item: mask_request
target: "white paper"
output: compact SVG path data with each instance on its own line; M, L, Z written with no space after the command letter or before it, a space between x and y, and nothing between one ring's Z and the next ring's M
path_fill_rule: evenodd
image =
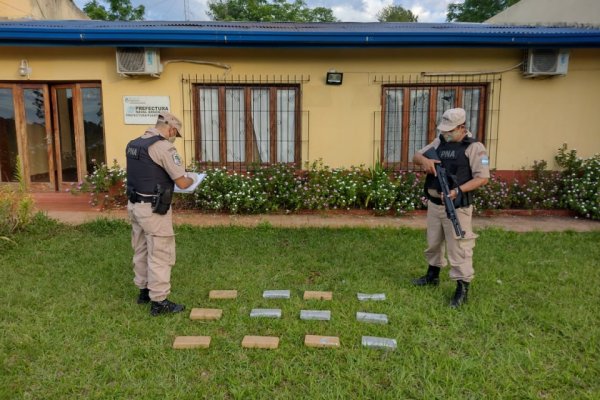
M192 172L187 172L188 177L194 179L194 183L187 188L186 189L182 189L175 185L174 192L175 193L193 193L200 183L206 178L206 174L202 173L200 174Z

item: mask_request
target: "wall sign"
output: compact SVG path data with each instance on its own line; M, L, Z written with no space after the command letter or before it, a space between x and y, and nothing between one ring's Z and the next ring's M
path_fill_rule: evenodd
M124 118L125 124L155 125L157 119L157 115L162 111L170 111L170 100L169 96L123 96L124 114Z

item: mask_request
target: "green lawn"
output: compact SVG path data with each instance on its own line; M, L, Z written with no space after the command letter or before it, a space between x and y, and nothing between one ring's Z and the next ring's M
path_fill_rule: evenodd
M472 286L470 303L457 312L447 306L455 287L443 270L440 288L411 288L410 279L424 272L424 231L404 229L276 229L265 225L258 228L177 228L178 259L172 275L172 300L186 304L188 310L178 315L150 317L148 306L137 305L130 264L129 229L127 223L102 220L75 228L40 220L27 232L16 235L15 244L0 242L1 321L0 372L0 399L430 399L600 399L600 233L515 233L492 229L481 231L475 254L477 277ZM172 350L172 341L178 335L207 335L213 337L210 349ZM278 350L241 349L241 339L246 335L278 335L281 340ZM361 335L397 338L398 349L390 353L361 347ZM340 349L316 349L303 347L306 334L340 336ZM223 319L211 322L189 321L191 307L223 308ZM300 309L331 309L333 319L328 322L299 320ZM355 321L356 311L388 314L389 325L370 325ZM284 316L279 320L249 319L251 308L281 308ZM238 300L208 301L208 291L214 289L238 289ZM325 290L334 292L333 302L302 300L303 290ZM264 300L261 293L268 289L291 289L292 300ZM388 301L363 303L356 299L357 292L386 293Z

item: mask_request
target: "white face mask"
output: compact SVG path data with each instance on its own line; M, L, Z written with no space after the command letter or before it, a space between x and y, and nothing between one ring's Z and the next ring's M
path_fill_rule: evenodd
M446 132L442 133L443 136L446 141L447 142L451 142L458 141L454 139L457 138L461 135L459 128L455 128L455 129L449 132Z

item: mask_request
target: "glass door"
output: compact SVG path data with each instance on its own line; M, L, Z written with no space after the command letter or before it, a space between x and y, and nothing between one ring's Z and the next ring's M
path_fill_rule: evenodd
M17 182L17 164L21 161L23 178L30 191L54 191L69 188L74 183L83 181L86 175L94 170L94 164L106 163L101 85L95 83L51 84L22 84L0 83L0 184Z
M4 86L0 85L0 183L17 182L17 163L21 145L17 135L17 118L14 91L13 86Z
M52 85L52 94L53 119L56 167L57 177L57 185L59 190L70 187L73 182L82 182L87 174L93 171L94 165L106 162L104 140L103 113L100 86L93 84L69 84L67 85Z
M26 182L32 190L55 190L54 162L52 137L48 89L47 85L20 85L16 87L17 102L22 122L20 128L24 146L25 154L21 157L24 161L23 168Z

